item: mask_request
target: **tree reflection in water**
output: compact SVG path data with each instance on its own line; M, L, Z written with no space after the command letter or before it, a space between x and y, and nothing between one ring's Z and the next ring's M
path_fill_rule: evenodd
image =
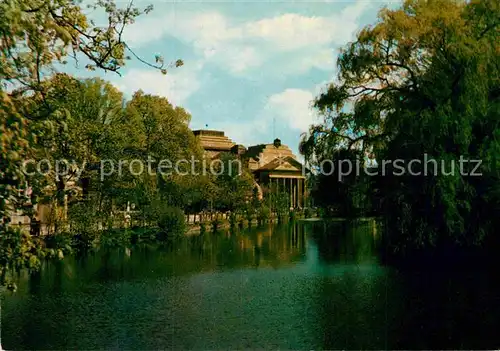
M153 349L164 348L187 349L261 348L308 349L391 349L493 348L500 343L498 333L499 297L495 276L487 271L454 272L432 271L401 272L382 265L377 257L379 234L375 223L369 222L314 222L262 227L187 237L164 246L142 244L127 248L103 250L81 257L69 257L62 261L46 263L37 275L21 275L17 294L4 294L2 309L2 346L8 349Z

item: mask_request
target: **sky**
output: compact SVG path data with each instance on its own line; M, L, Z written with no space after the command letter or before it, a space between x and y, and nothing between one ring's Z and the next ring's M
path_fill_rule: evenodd
M138 61L132 61L122 70L121 75L92 72L113 83L128 96L140 89L147 93L164 96L174 105L184 107L192 116L190 127L194 129L210 129L223 130L234 142L248 146L271 142L278 137L297 154L300 137L318 118L310 103L336 74L336 60L340 48L354 39L357 32L366 25L375 23L378 10L385 5L392 7L399 5L397 1L334 1L220 1L181 1L137 0L133 3L141 8L153 3L153 11L138 18L137 22L126 29L124 35L126 41L138 56L153 62L156 54L163 56L166 62L183 59L183 67L171 68L166 76ZM124 7L128 3L117 1Z

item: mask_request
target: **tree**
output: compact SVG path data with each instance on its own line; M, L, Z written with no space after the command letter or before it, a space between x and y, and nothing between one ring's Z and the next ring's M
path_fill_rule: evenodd
M239 159L234 155L227 153L222 153L220 157L220 163L216 170L217 174L214 180L215 186L215 209L222 211L229 211L234 212L243 210L252 198L254 183L253 177L249 170L244 167Z
M62 74L58 74L43 83L47 85L45 100L48 105L40 104L34 99L31 115L44 115L47 105L53 111L40 121L36 120L30 123L31 135L37 136L31 152L31 157L38 161L42 159L50 160L50 164L55 166L59 162L59 174L55 174L55 168L45 180L50 186L55 189L54 194L58 205L62 205L68 191L67 182L79 182L83 188L83 194L88 195L90 182L84 180L98 179L98 172L95 166L103 160L110 159L116 160L120 157L127 137L123 132L121 128L123 122L122 95L117 89L110 84L98 78L81 80ZM33 177L29 182L33 184Z
M0 80L0 220L0 235L12 235L7 223L13 206L29 200L23 193L26 183L26 177L22 170L22 162L29 155L34 138L29 132L29 122L35 119L45 119L47 115L31 115L27 112L32 111L31 98L39 99L47 108L47 113L53 113L46 99L47 89L44 79L54 71L56 65L64 65L68 57L84 61L88 69L93 70L97 68L117 72L126 63L128 47L122 39L124 28L133 22L136 17L151 10L149 5L143 12L131 5L124 9L118 8L113 0L99 0L91 7L103 9L108 18L108 25L104 27L97 26L87 17L79 4L69 0L7 0L0 3ZM162 58L158 56L156 65L149 64L166 74ZM2 274L11 265L2 261L0 268ZM182 65L182 61L178 60L172 65L178 66ZM24 245L18 232L19 245ZM24 262L29 262L31 256L27 255Z
M420 248L441 247L458 243L469 245L480 243L487 232L499 224L491 210L498 205L498 144L499 80L499 47L498 40L500 9L497 1L408 0L397 10L381 9L378 23L363 29L355 41L342 50L338 60L339 77L315 100L315 106L324 116L324 123L312 127L303 142L303 152L309 156L329 157L337 147L349 150L373 151L380 160L422 160L425 154L438 161L458 162L459 158L484 160L483 177L473 177L455 172L448 176L439 171L433 171L426 177L396 176L393 168L386 169L386 175L377 186L383 194L384 211L389 231L389 247L398 252Z
M133 95L132 100L128 102L125 111L126 118L134 127L139 129L138 139L136 142L139 148L135 150L139 156L141 154L145 161L149 156L156 161L163 160L170 160L173 165L181 159L188 160L192 157L199 159L201 155L201 150L194 136L188 126L191 117L183 108L172 106L167 98L145 94L140 90Z
M135 178L138 182L143 181L147 178L154 178L153 184L158 187L155 196L159 197L156 201L166 201L169 205L181 208L186 208L194 201L198 201L195 194L191 193L190 196L185 196L196 183L195 175L201 171L201 158L202 152L201 147L188 126L191 117L182 107L173 107L166 98L145 94L139 90L126 105L125 114L128 123L135 131L137 139L131 140L128 149L135 158L142 160L145 164L149 164L153 174L149 174L149 170L145 170L145 176ZM144 184L150 184L149 180Z
M316 204L325 209L325 216L331 216L354 217L363 215L370 210L374 200L371 193L371 185L372 179L364 174L357 174L356 167L357 162L361 168L365 166L359 150L354 150L340 149L327 155L318 155L318 163L322 165L321 171L314 175L314 180L313 185L310 190Z

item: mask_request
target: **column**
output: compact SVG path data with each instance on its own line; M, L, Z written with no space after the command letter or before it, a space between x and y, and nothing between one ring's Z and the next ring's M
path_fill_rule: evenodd
M301 196L302 196L303 207L305 207L306 206L305 195L306 188L305 179L302 179L302 192Z
M290 206L293 207L293 200L292 185L292 179L290 178L288 178L290 185Z
M302 178L298 178L300 179L297 182L297 196L298 200L297 202L301 209L302 208L305 206L302 206Z
M296 179L292 178L293 190L293 200L292 207L295 208L296 206L297 199L296 198Z
M302 189L302 190L304 194L304 207L307 203L307 186L306 181L305 179L301 180L303 181L304 189Z

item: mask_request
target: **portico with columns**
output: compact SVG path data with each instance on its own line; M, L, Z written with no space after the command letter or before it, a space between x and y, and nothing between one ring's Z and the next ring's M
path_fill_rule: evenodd
M259 184L266 186L273 192L287 193L289 197L290 205L293 208L305 208L305 200L307 196L306 181L305 173L303 173L302 164L294 159L287 157L282 159L275 159L268 164L254 171L254 172L258 179Z
M299 162L289 147L281 143L280 139L275 139L272 144L262 144L251 146L246 148L242 145L237 144L227 137L223 131L207 130L197 130L192 132L197 136L206 154L211 159L219 157L221 152L225 152L232 153L245 162L249 170L253 173L256 184L262 194L262 186L268 187L270 191L283 192L287 193L290 198L290 204L292 208L304 208L306 203L307 194L306 177L305 167Z

